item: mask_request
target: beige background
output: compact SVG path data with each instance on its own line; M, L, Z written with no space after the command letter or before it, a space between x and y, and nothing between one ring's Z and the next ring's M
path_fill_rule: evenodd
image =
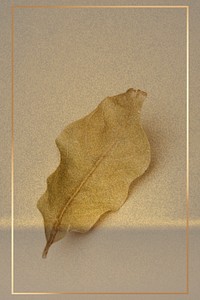
M59 156L55 144L55 139L67 124L83 116L95 108L99 102L107 96L126 91L130 87L142 89L148 93L148 98L143 108L143 123L148 135L152 150L152 160L151 167L148 173L135 188L125 206L116 214L106 220L104 224L117 226L133 226L172 223L185 225L186 160L186 9L73 9L16 9L15 16L15 48L14 73L15 77L14 102L14 112L15 172L14 176L15 186L15 220L17 226L30 226L41 227L41 216L35 208L35 203L45 189L47 176L55 169L59 161Z
M186 285L186 246L185 235L186 213L186 9L81 9L75 10L61 9L17 9L15 13L14 101L15 147L14 199L15 231L15 292L68 291L85 291L184 292ZM93 110L100 101L107 96L123 92L131 87L142 89L148 93L148 98L143 107L142 120L152 148L152 163L147 173L131 187L130 195L126 203L118 212L103 219L94 231L86 235L72 234L52 247L47 260L41 260L41 252L45 242L43 230L42 218L36 207L37 200L46 188L46 178L56 167L59 161L59 156L54 141L56 137L66 125ZM199 139L195 136L198 127L197 102L196 94L198 89L195 79L198 73L197 67L198 63L191 61L191 121L190 125L191 147L191 192L190 211L191 237L193 241L190 254L196 255L197 235L199 229L198 168ZM9 2L2 2L1 19L2 48L1 61L4 72L1 83L3 99L1 103L3 108L2 133L7 134L10 128L10 89L10 11ZM2 214L1 223L4 250L6 254L2 266L9 266L9 241L8 230L10 222L10 180L9 175L2 175ZM193 1L191 12L191 55L196 56L196 47L195 30L197 30L195 5ZM2 165L5 172L9 162L9 150L10 139L9 134L2 145L3 154ZM3 292L9 296L9 278L6 276ZM39 2L25 1L17 1L18 4L34 4ZM56 2L45 1L41 3L54 4ZM110 2L100 2L100 4L113 4ZM67 4L71 2L60 2L56 4ZM94 4L86 1L80 4Z

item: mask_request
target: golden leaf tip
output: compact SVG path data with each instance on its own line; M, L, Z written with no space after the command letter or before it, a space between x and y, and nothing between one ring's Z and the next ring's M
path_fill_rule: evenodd
M137 92L137 94L139 94L145 97L147 97L147 93L138 89Z
M130 88L125 92L129 94L130 94L132 98L138 97L137 96L146 98L147 97L147 93L139 89L136 90L132 88Z

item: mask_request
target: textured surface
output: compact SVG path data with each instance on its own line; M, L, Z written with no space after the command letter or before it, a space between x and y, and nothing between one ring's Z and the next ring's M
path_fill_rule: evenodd
M185 11L172 9L152 10L145 9L111 10L80 10L56 10L18 9L15 14L15 106L15 179L15 225L19 227L43 227L40 213L35 208L36 202L45 189L47 176L54 171L59 162L59 154L54 141L64 126L82 117L95 108L102 99L109 95L117 94L133 86L138 87L148 93L148 98L142 118L142 122L149 138L152 151L152 162L148 173L141 180L140 185L135 185L125 206L112 218L105 220L105 226L120 226L136 227L140 226L185 225L186 165L186 66L185 62L186 56ZM194 220L197 219L196 210L193 210ZM8 210L10 204L8 200L6 205Z
M178 225L185 226L185 210L186 100L186 57L185 10L165 9L124 11L78 11L74 12L52 11L18 11L15 18L15 179L15 221L14 258L15 292L57 291L86 289L117 290L118 287L135 291L168 291L176 287L182 290L185 286L185 231L178 226L176 233L173 228ZM65 124L80 118L93 109L105 96L125 90L131 86L137 86L149 93L142 120L150 141L152 152L152 163L148 172L132 186L129 199L120 211L101 221L101 228L104 232L98 230L85 236L76 235L70 236L52 249L49 259L51 263L47 265L38 254L42 251L44 240L41 215L35 208L37 200L46 187L46 177L57 167L60 157L53 141ZM200 143L199 92L199 48L199 14L200 4L199 0L187 1L148 1L148 5L155 4L168 5L183 4L190 5L190 137L190 232L189 271L190 295L73 295L59 295L59 299L140 299L199 299L199 250L200 246L199 229L195 230L191 225L199 220L200 171L199 164ZM10 0L1 2L0 17L1 51L1 119L1 172L1 228L10 225L10 184L11 62L10 53L11 37ZM1 261L1 294L4 299L22 298L29 299L57 299L58 295L10 296L10 231L0 232ZM39 2L16 0L17 3L30 4ZM86 4L85 0L79 1L74 0L73 4ZM86 248L86 239L91 239L90 248ZM39 3L55 4L55 1L48 0ZM111 4L110 0L102 0L100 4ZM140 0L133 3L139 5L147 4ZM60 3L65 4L70 2L56 0L56 4ZM121 0L115 0L113 4L122 4ZM94 4L94 0L90 0L87 4ZM134 2L126 0L126 5ZM143 227L143 232L137 227ZM58 251L63 254L58 257Z

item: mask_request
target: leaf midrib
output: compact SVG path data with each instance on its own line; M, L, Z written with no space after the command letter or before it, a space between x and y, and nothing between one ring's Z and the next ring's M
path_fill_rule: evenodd
M80 184L72 195L67 202L58 215L52 227L49 238L47 241L46 245L43 252L43 257L44 259L47 255L48 251L50 247L53 243L55 238L58 231L59 226L61 223L63 217L67 209L70 204L81 190L84 185L88 180L94 172L101 162L113 148L116 144L118 140L115 140L108 148L98 159L93 166L89 172L83 179Z

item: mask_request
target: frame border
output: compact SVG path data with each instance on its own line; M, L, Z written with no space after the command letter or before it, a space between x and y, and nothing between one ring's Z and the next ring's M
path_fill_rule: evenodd
M145 6L134 5L118 6L120 5L112 6L98 6L92 5L86 6L78 5L80 6L64 5L35 5L37 6L31 5L28 6L24 5L15 5L12 2L11 7L11 106L12 104L11 113L11 127L12 131L11 136L11 295L48 295L52 294L56 295L63 294L133 294L150 294L189 294L189 6L182 5L174 6L151 5ZM14 31L14 17L15 9L35 9L44 9L48 8L55 9L75 9L79 8L84 9L99 9L103 8L105 9L110 8L121 9L132 8L141 9L147 8L151 9L160 8L179 8L186 9L186 90L187 88L186 97L186 164L186 290L183 292L15 292L14 289Z

